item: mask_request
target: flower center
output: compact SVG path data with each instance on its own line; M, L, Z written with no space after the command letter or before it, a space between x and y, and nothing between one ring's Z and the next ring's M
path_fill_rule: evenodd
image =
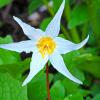
M52 38L48 37L43 37L37 42L37 46L39 50L39 51L42 55L43 58L46 54L50 54L49 55L53 53L56 46L56 44L53 40Z

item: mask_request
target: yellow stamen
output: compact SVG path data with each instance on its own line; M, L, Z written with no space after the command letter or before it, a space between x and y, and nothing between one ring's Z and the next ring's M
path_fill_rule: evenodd
M49 55L53 53L56 46L56 44L54 40L52 38L48 37L44 37L40 38L40 39L37 43L37 47L38 47L40 54L41 52L41 54L43 58L46 54L50 54Z

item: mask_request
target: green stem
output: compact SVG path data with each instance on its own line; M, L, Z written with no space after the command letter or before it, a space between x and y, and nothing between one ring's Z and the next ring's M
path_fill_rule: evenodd
M67 32L65 28L61 23L61 29L63 33L63 34L67 39L71 40L71 37L70 37L68 32Z
M92 25L93 31L93 32L97 39L96 38L97 42L98 43L99 43L100 37L100 33L99 35L100 31L99 25L98 18L99 20L97 13L97 11L94 5L92 0L87 0L86 4L87 2L87 4L89 15L90 21Z
M76 28L72 28L71 30L70 28L71 35L74 42L80 42L80 38L78 34L78 30L77 32ZM70 15L71 10L70 7L69 0L67 0L66 6L65 9L65 14L66 18L65 16L67 22L69 22L71 17L70 18L71 13Z

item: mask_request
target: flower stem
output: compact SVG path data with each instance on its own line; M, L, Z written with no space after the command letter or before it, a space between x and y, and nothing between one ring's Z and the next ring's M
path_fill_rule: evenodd
M48 63L47 61L46 68L46 80L47 88L48 100L50 100L50 93L49 80L49 68Z

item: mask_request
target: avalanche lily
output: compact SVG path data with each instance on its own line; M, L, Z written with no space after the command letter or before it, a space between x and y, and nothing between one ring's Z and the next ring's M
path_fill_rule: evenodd
M55 69L62 74L71 80L77 83L82 84L82 82L76 78L70 73L65 65L64 61L61 55L61 54L65 54L74 50L77 50L84 46L87 42L89 38L89 36L87 36L87 38L80 43L79 44L75 44L71 42L60 37L57 37L59 33L60 29L60 22L63 11L64 10L65 0L63 0L63 1L58 11L50 23L47 27L45 31L45 32L39 29L36 29L27 24L23 22L18 18L14 16L14 20L20 25L23 30L24 34L28 36L30 40L18 42L19 43L15 43L0 45L0 48L2 48L14 51L19 52L19 53L25 51L26 53L33 52L32 59L30 65L30 71L28 76L23 83L23 86L30 82L35 75L41 70L43 69L45 65L48 61L49 60Z

